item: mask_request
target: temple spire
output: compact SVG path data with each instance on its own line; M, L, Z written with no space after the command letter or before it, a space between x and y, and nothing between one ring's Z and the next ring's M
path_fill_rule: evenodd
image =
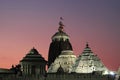
M58 30L59 32L63 32L64 30L64 25L62 21L64 20L62 19L64 18L60 17L59 27Z
M34 45L32 49L35 49Z
M89 45L87 41L86 44L86 48L89 48Z

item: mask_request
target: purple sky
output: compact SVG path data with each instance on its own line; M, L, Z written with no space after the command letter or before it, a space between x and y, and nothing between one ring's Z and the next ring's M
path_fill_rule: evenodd
M119 61L120 55L120 0L0 0L0 67L9 68L10 68L12 64L18 64L20 60L24 57L33 46L38 50L47 61L48 50L52 35L56 32L58 28L59 18L61 15L64 19L65 30L70 36L70 41L73 47L74 51L74 52L77 56L81 54L85 46L86 42L89 42L90 46L95 54L97 54L103 62L109 69L113 70L117 70L117 69L120 65L120 59Z

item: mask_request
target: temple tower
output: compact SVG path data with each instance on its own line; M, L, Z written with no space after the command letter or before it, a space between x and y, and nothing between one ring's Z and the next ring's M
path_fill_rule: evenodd
M73 67L72 72L79 73L92 73L98 71L96 72L101 72L103 74L108 74L109 71L106 67L101 61L98 56L94 54L88 44L89 43L87 43L85 48L81 55L78 57Z
M62 22L62 17L59 23L58 33L57 31L52 37L52 41L49 48L48 61L48 69L49 67L52 63L53 63L57 56L58 57L60 55L63 50L72 50L71 42L70 44L68 33L67 35L64 31L64 24Z

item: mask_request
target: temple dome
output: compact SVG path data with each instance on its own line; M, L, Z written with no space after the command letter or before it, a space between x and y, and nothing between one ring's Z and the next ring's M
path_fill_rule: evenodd
M53 42L55 40L60 41L61 40L65 40L63 41L69 40L69 36L64 32L64 26L62 22L60 20L59 25L58 32L56 32L52 37Z
M57 32L52 36L52 40L58 40L58 41L62 40L66 41L64 40L69 40L69 36L64 32L63 31L61 32Z

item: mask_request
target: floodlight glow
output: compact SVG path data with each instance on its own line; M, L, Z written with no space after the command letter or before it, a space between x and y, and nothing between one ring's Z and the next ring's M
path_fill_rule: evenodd
M103 71L105 72L102 74L106 75L110 73L108 71Z
M115 73L111 71L110 74L111 75L115 75Z

